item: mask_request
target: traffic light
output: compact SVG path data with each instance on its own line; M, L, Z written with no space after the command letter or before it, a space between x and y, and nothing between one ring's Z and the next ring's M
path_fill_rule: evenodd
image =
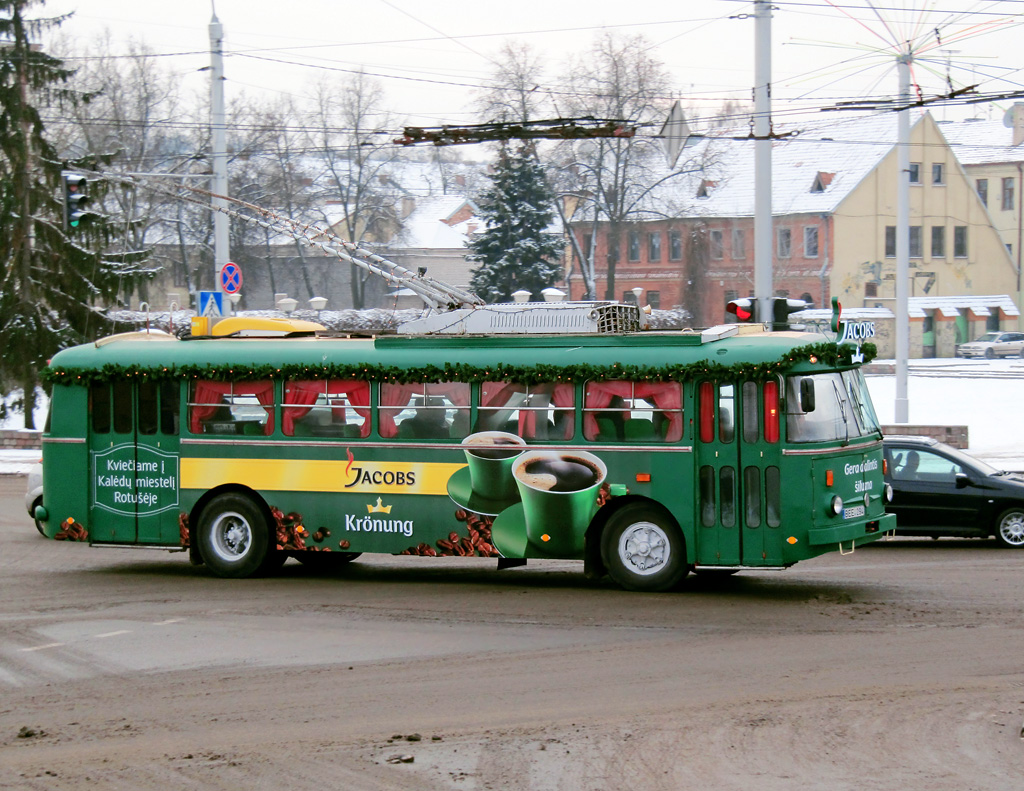
M85 176L71 172L65 171L62 175L64 198L64 224L65 230L77 229L84 222L88 221L93 215L86 207L90 201L88 190L88 183Z
M782 297L775 297L772 301L772 330L776 331L780 331L788 329L790 324L789 315L793 313L807 309L807 301L798 299L789 299Z
M744 323L756 323L756 300L753 298L741 298L729 301L726 306L726 312L735 315L737 322Z

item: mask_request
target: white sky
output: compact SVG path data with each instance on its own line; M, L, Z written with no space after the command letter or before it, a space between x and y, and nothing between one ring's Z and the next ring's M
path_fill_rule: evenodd
M652 53L667 65L683 104L698 98L717 108L725 99L749 100L754 79L754 30L753 3L742 0L650 0L642 3L617 0L589 0L585 3L532 0L467 2L394 0L297 0L287 3L264 0L216 0L216 12L226 31L227 97L273 91L304 96L311 81L361 68L380 77L398 124L476 123L467 106L474 87L485 83L493 72L492 58L507 38L530 43L544 56L553 73L544 87L559 88L557 69L568 53L582 54L601 30L643 34L652 44ZM926 97L945 90L947 57L952 60L954 88L979 81L985 93L1021 90L1024 84L1021 16L1010 27L990 28L1009 14L1024 14L1024 0L873 0L877 15L866 0L776 0L773 18L773 110L781 120L798 108L814 109L854 98L888 96L897 91L893 37L927 42L929 63L917 62L914 73ZM116 44L135 37L166 57L165 62L193 91L208 90L199 69L208 64L211 0L47 0L40 13L77 12L62 30L80 45L108 30ZM934 110L936 117L954 119L978 115L998 118L1013 101ZM934 40L937 26L943 43Z

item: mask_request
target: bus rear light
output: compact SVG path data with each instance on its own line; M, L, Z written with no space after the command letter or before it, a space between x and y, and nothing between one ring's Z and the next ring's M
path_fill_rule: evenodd
M865 524L865 533L873 533L878 532L879 528L879 521L871 521Z
M775 379L764 382L763 389L764 411L764 438L766 442L773 443L778 442L780 434L779 400L778 383Z
M831 508L833 515L837 516L843 514L843 508L844 504L842 499L839 495L834 495L831 500Z
M832 487L834 482L834 474L832 470L827 470L825 478L827 488L828 487Z
M639 483L649 483L651 480L651 475L648 473L636 473L636 481Z
M883 459L882 467L883 475L887 475L888 473L888 464L887 459Z

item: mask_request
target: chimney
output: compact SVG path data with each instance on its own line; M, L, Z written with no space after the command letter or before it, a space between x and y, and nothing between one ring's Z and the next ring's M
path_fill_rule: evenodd
M402 206L401 210L403 219L407 218L416 208L416 202L415 197L409 196L402 196Z
M1015 147L1024 143L1024 103L1016 101L1004 117L1004 124L1012 129L1012 145Z

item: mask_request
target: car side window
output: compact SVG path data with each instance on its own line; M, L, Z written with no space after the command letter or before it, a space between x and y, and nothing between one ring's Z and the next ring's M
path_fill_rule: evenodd
M965 472L962 466L951 459L933 452L922 450L894 451L893 458L894 462L893 477L897 480L937 483L954 483L957 474Z

